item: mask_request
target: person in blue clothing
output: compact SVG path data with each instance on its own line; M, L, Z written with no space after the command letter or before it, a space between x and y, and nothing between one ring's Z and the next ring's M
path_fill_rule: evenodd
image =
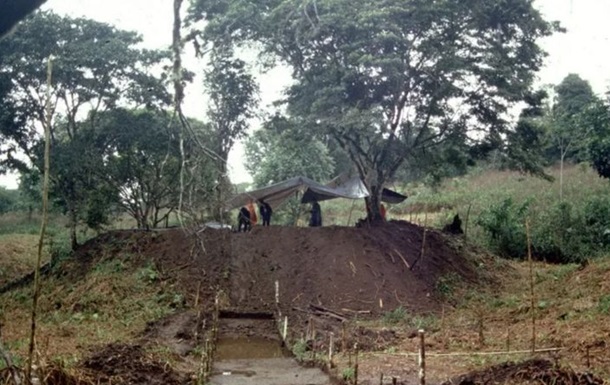
M312 204L310 221L309 224L310 227L318 227L322 226L322 221L321 208L318 202L314 201Z

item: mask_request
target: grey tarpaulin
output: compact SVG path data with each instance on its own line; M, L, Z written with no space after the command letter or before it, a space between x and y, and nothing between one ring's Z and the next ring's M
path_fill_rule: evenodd
M295 177L278 183L255 190L239 194L229 200L225 204L225 209L229 210L247 205L250 202L265 201L273 207L277 207L290 197L295 196L299 192L322 200L343 197L341 198L356 199L363 198L369 195L368 191L360 181L361 186L353 186L349 188L340 186L334 187L326 186L305 177Z
M229 210L244 206L251 202L265 201L274 208L279 206L291 197L296 196L299 192L302 196L301 203L309 203L315 200L320 201L337 198L356 199L362 199L370 195L368 190L360 178L356 177L349 178L343 178L339 177L334 179L326 185L321 184L306 177L300 176L255 190L242 193L235 196L225 203L225 209ZM389 203L398 203L403 201L408 197L387 189L383 190L382 201Z

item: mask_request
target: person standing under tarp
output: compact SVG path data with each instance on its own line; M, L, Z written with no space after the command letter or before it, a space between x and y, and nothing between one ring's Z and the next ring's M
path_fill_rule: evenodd
M238 232L247 232L251 230L250 216L250 212L249 211L246 207L242 207L239 212L238 215Z
M270 221L272 213L272 209L270 205L266 202L260 199L259 204L260 204L259 209L260 215L262 219L262 225L265 226L270 226Z
M318 202L314 201L312 204L311 212L311 216L309 224L310 227L318 227L322 226L322 221L321 208Z
M257 224L257 217L256 210L252 201L250 201L247 206L247 208L250 214L250 225L253 226Z

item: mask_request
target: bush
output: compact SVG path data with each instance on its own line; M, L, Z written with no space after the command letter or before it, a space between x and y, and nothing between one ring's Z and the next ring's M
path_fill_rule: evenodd
M506 198L499 204L493 204L487 209L482 211L476 222L489 236L488 242L493 251L502 256L508 258L524 258L527 248L527 244L525 228L525 220L529 205L529 200L520 205L515 204L511 198Z
M529 209L529 201L517 206L510 197L498 204L494 204L482 211L476 222L487 234L487 242L493 251L506 258L523 258L527 256L527 241L525 231L525 219L529 214L531 218L531 230L532 251L535 258L557 263L569 263L580 262L598 254L610 251L610 197L603 195L585 195L581 200L551 202L542 210L533 214Z

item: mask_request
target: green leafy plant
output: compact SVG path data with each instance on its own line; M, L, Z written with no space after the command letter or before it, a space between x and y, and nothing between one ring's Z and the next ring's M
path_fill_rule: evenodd
M529 204L529 200L519 205L515 203L511 197L505 199L498 204L493 204L487 209L482 212L476 222L480 226L489 234L489 244L494 251L503 256L509 258L523 258L526 254L527 248L525 226L525 219L528 212Z
M446 298L451 298L454 294L457 285L458 285L460 278L458 274L452 273L444 275L439 278L436 283L436 291Z
M607 295L600 298L598 304L598 309L599 313L607 315L610 315L610 295Z
M137 275L139 279L150 283L157 281L159 278L159 272L158 272L153 264L148 264L148 265L140 270Z
M342 375L343 380L348 381L352 381L355 377L355 369L352 367L348 367L344 369L343 368Z
M299 360L304 360L307 349L307 345L305 340L303 339L299 339L294 342L294 343L292 347L292 352L295 357Z
M386 324L391 325L395 325L405 320L408 314L406 310L406 309L401 306L400 306L395 309L391 311L386 312L383 316L383 322Z

